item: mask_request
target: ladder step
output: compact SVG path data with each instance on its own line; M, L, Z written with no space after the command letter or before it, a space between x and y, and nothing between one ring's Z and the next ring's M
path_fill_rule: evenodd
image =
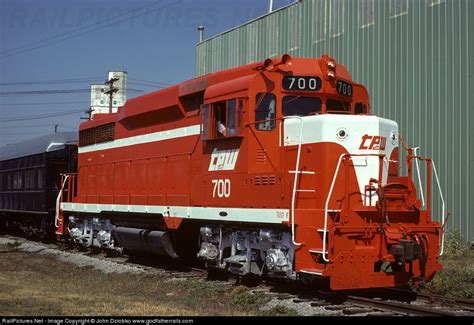
M307 189L298 189L293 191L297 192L315 192L315 190Z
M327 232L329 231L321 228L316 230L318 231L316 232L323 232L321 233Z
M342 211L339 209L328 209L328 212L331 213L338 213Z
M319 269L301 269L301 271L300 272L313 275L322 276L323 274L323 270Z
M296 174L294 173L303 174L308 174L312 175L317 174L313 171L297 171L299 172L293 171L289 171L290 174Z

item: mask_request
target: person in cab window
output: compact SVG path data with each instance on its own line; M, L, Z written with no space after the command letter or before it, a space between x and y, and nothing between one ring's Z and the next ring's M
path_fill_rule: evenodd
M215 108L216 112L217 136L220 137L224 137L227 135L226 120L226 107L225 102L221 103L218 103Z
M262 129L263 130L272 130L274 127L274 123L275 123L274 119L276 114L276 107L275 109L276 100L271 98L268 104L268 113L266 117L265 118L265 122L263 122Z
M218 125L217 130L220 136L224 136L224 138L227 134L226 130L226 126L220 121L218 121Z

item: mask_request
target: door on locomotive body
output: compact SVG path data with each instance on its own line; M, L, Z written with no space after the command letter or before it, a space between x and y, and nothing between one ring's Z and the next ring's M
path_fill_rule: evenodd
M282 129L281 112L281 108L279 104L279 86L274 73L261 73L254 81L249 96L249 110L250 114L249 123L249 167L249 173L277 173L280 169L281 152L279 148L281 139L280 138Z
M247 137L248 159L248 185L247 195L249 203L254 206L263 208L283 206L284 194L284 174L281 169L283 156L281 148L282 125L280 103L278 74L264 72L256 77L249 93L249 116Z
M239 203L237 193L241 191L243 185L242 174L245 167L237 163L242 159L243 127L243 111L247 101L245 97L233 95L226 98L220 97L201 106L202 116L202 131L203 150L204 158L203 162L204 178L204 201L210 206L233 206Z

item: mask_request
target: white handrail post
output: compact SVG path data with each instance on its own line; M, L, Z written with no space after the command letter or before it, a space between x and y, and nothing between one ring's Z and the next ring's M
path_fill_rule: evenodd
M420 193L423 209L425 206L424 192L423 189L421 179L420 171L419 167L418 158L414 158L417 172L417 176L419 184L420 189ZM416 151L420 149L420 147L414 147L416 148L412 148L415 156L418 156Z
M442 203L442 214L441 218L442 222L442 228L441 243L441 247L440 251L439 256L442 256L444 252L445 232L445 217L444 219L445 211L445 203L444 198L440 184L435 164L433 160L431 160L435 177L437 183L438 189Z
M301 149L302 143L302 139L304 127L304 123L302 118L298 116L288 116L283 118L283 120L292 118L300 120L300 129L298 143L298 147L296 163L294 181L292 193L291 208L291 225L292 239L292 243L296 246L301 246L301 243L296 242L295 235L295 209L296 193L296 189L298 181L299 169Z
M55 227L57 228L58 226L59 218L60 204L63 193L64 188L69 175L66 175L63 182L58 194L56 201L56 205L55 220Z
M323 242L322 257L325 262L329 262L329 260L326 255L326 247L327 231L328 211L328 207L329 203L338 173L340 166L343 157L347 155L348 154L344 153L339 158L335 173L334 174L332 182L330 187L325 205L325 216L324 223Z

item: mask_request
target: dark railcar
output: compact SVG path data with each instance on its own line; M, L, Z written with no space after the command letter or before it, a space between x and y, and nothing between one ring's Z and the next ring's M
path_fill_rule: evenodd
M54 221L57 196L61 187L60 178L60 173L71 173L76 171L77 149L77 132L63 132L44 136L5 146L0 148L0 219L2 224L21 229L30 235L36 234L42 237L49 235L54 229Z

